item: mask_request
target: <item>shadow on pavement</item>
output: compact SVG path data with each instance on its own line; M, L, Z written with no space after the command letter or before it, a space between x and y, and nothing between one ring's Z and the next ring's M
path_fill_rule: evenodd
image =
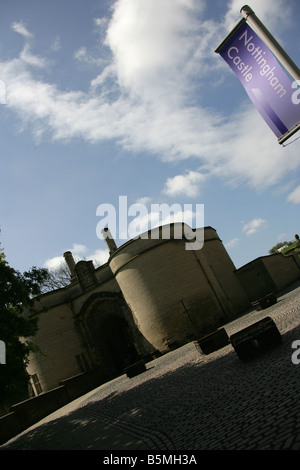
M230 345L209 356L203 356L197 353L190 354L194 359L183 366L155 378L155 371L161 364L160 359L144 373L144 380L141 384L141 375L131 380L132 388L111 393L107 397L99 396L97 400L97 391L79 408L66 415L36 426L1 447L1 449L38 450L135 450L144 449L160 450L249 449L279 449L289 446L300 447L300 403L298 397L298 391L300 376L300 367L293 364L291 360L292 351L291 344L294 339L300 339L300 326L283 334L283 343L275 349L250 362L244 363L240 361Z

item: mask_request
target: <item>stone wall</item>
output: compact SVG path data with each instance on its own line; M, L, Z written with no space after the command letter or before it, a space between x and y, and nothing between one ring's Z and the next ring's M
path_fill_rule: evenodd
M265 265L276 287L276 290L279 291L284 289L300 279L300 273L299 258L297 254L286 256L279 253L262 258Z
M164 242L152 250L144 251L121 267L115 275L126 300L132 311L136 322L143 335L154 347L162 352L168 349L168 344L176 342L180 344L186 341L186 337L208 326L218 318L222 316L222 310L213 290L207 281L204 274L192 253L184 250L184 242L178 240ZM200 314L205 309L205 316Z
M185 239L142 239L132 240L126 243L112 254L109 263L127 303L130 307L136 322L141 332L150 343L162 353L174 344L180 345L193 335L198 337L212 330L221 324L233 318L247 308L248 304L247 296L233 272L235 268L214 229L205 226L204 233L204 248L198 251L186 250ZM231 293L224 291L228 287Z
M40 347L40 353L31 353L29 359L28 374L37 378L38 383L36 387L34 377L31 381L35 394L53 389L63 380L81 373L85 370L93 369L95 365L85 337L78 326L77 316L84 304L95 293L100 293L106 290L113 293L120 293L120 289L114 278L108 265L106 265L95 271L95 281L100 284L85 290L76 282L64 288L43 295L40 304L36 305L40 309L39 318L39 327L37 333L31 340Z
M205 240L203 249L199 251L195 251L196 256L204 255L223 293L226 297L228 313L230 315L237 316L239 315L249 308L249 301L246 293L235 273L236 268L217 233L212 227L205 227Z
M81 371L76 360L76 355L84 352L81 339L75 326L72 311L68 304L62 304L45 312L39 314L39 327L37 333L32 339L39 347L41 352L30 354L29 359L28 373L32 376L37 375L39 384L43 392L53 389L62 380L80 373ZM34 393L39 393L37 389Z
M267 294L276 290L276 287L267 269L262 260L259 258L255 260L236 270L236 276L240 281L244 288L247 294L250 301L253 302L263 297Z
M285 256L279 253L258 258L248 263L235 271L237 277L243 286L251 302L255 301L272 292L277 292L289 286L300 279L300 266L298 258L293 255L291 256Z
M111 379L112 377L105 375L100 371L94 371L88 373L80 374L74 377L71 377L61 382L61 385L54 389L14 405L10 407L10 411L7 415L0 417L0 444L4 443L58 409Z

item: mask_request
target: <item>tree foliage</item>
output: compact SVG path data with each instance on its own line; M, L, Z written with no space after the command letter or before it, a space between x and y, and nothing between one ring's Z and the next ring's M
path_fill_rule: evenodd
M34 267L29 271L27 271L22 274L8 265L3 252L0 252L0 339L5 342L6 350L6 364L0 364L0 402L6 401L13 403L26 397L29 376L26 371L26 366L28 363L28 357L30 352L36 350L36 347L30 339L36 332L38 327L38 317L34 309L34 304L41 292L41 286L49 276L47 270Z
M66 264L62 264L58 268L48 269L48 276L45 280L41 288L42 293L46 293L61 288L63 288L71 284L71 278L69 270ZM94 259L93 263L95 268L101 266L100 262Z
M47 270L48 275L46 279L45 279L41 288L42 293L46 293L52 291L56 289L62 288L67 286L71 284L71 279L69 271L67 267L63 265L55 269Z
M285 242L280 242L274 246L269 250L269 254L273 254L278 252L278 248L279 249L284 246L289 246L294 243L292 242L294 241L283 241Z

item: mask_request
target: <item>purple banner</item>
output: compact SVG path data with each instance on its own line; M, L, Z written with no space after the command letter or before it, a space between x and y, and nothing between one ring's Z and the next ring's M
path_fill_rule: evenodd
M225 43L217 52L219 53L239 78L253 103L273 132L279 138L286 134L289 130L300 122L300 107L299 100L292 99L295 94L295 85L293 88L293 83L270 50L262 40L246 22L243 22L234 34Z

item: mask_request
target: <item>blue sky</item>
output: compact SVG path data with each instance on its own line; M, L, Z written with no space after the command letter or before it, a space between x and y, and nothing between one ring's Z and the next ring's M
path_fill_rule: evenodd
M1 0L0 7L0 78L5 87L5 97L2 92L0 131L1 164L0 171L0 209L1 245L11 266L23 272L33 266L58 266L65 251L71 250L76 259L92 259L103 264L107 258L106 244L95 234L99 218L95 214L100 204L113 204L118 212L119 196L127 196L128 206L140 201L150 209L152 204L205 204L205 224L216 229L237 268L257 257L267 254L269 249L280 241L291 240L300 232L299 206L300 202L300 139L282 147L252 104L236 76L214 50L241 18L240 9L245 3L237 0L100 0ZM300 63L300 44L298 39L300 8L298 0L252 0L249 4L295 62ZM116 239L118 247L126 240Z

